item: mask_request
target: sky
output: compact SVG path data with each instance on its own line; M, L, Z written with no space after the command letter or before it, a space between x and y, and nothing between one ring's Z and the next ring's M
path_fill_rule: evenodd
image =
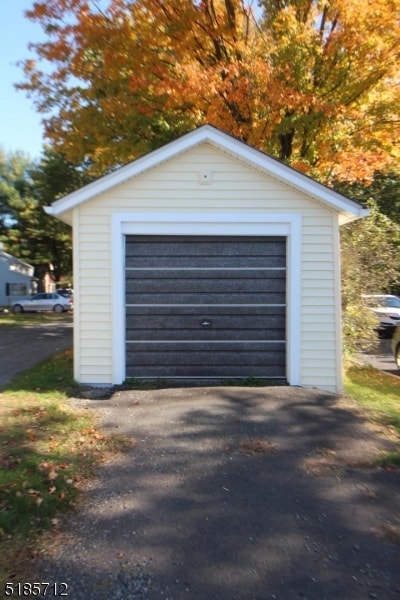
M15 90L14 84L23 80L23 73L21 67L16 66L16 62L23 60L32 56L28 49L28 43L42 41L44 37L40 27L24 17L24 10L32 8L34 0L3 0L1 9L0 34L0 148L6 152L22 151L27 154L33 159L39 159L43 144L41 117L36 111L32 101L26 95L24 91Z

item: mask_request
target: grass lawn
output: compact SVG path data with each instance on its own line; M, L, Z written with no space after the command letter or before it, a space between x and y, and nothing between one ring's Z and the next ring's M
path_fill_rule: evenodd
M126 442L120 439L107 437L97 429L93 416L87 411L82 411L72 408L68 399L78 391L72 379L72 351L65 351L36 367L16 377L0 395L0 589L4 589L4 581L23 580L24 572L29 574L29 562L40 550L47 532L53 532L62 521L64 513L75 506L83 483L95 466L111 453L121 450Z
M400 466L400 377L391 376L369 366L351 366L346 371L344 381L345 396L356 402L357 406L362 409L364 417L372 423L376 423L399 441L399 451L386 454L380 461L380 464L390 464Z
M64 321L71 322L73 318L72 313L70 312L58 314L48 311L47 312L35 313L22 313L14 315L12 312L5 313L0 312L0 327L28 325L37 325L59 321Z

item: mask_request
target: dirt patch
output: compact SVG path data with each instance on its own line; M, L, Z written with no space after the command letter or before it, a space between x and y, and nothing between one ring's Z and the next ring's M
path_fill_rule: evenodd
M277 449L275 445L269 440L250 439L239 441L239 453L246 456L262 455L275 454Z

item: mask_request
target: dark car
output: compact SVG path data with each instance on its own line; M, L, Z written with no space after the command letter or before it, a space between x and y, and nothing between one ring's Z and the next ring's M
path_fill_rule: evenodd
M56 293L63 296L64 297L69 298L73 297L73 289L69 288L61 288L56 290Z

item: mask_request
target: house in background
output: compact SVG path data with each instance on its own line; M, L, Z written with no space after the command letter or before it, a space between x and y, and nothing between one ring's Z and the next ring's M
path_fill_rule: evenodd
M22 299L34 292L34 267L5 252L2 244L0 241L0 307L9 307L14 300Z
M74 374L78 383L94 385L119 384L128 378L202 382L254 377L340 393L342 382L340 264L339 225L368 215L361 205L213 127L206 125L135 161L53 203L46 212L73 226L74 270Z

